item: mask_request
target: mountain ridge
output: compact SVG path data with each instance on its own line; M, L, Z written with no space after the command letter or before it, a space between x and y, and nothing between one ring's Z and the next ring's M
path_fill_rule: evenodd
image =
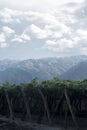
M87 78L87 61L83 61L85 62L81 62L71 68L60 76L61 79L66 80L82 80L86 78Z
M0 84L5 83L3 82L8 82L12 84L17 84L22 83L29 82L33 79L37 77L39 80L40 81L51 79L55 77L58 77L62 79L65 79L66 75L68 77L66 78L67 80L69 76L70 77L68 73L69 70L70 72L73 68L74 67L78 66L81 62L86 62L87 60L87 56L71 56L73 57L69 57L53 58L54 57L50 58L36 59L29 59L21 61L14 60L12 61L13 60L8 60L0 61ZM80 78L76 79L78 78L75 79L77 80ZM65 74L65 78L64 76Z

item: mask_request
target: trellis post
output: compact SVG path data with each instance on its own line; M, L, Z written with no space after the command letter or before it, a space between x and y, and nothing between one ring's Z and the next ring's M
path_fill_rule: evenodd
M10 118L13 119L14 119L13 111L12 110L12 106L9 98L8 93L6 89L4 89L4 91L8 105L10 113Z
M27 113L27 115L30 121L31 121L31 114L29 104L26 97L23 87L21 90L23 98L25 105Z
M79 129L78 125L76 121L76 119L71 106L69 97L68 96L66 89L65 89L64 93L68 107L72 117L73 121L76 126L77 130Z
M50 126L52 123L51 122L51 118L49 110L45 97L40 89L38 87L38 91L41 96L42 99L44 104L44 105L47 115Z

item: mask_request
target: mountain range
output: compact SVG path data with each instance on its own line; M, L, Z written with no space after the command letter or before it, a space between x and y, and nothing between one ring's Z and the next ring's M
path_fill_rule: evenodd
M32 79L37 78L41 81L51 79L55 77L57 77L64 80L82 80L86 78L87 78L87 56L84 56L80 55L78 56L64 57L54 58L56 57L51 58L35 59L21 60L23 61L13 60L0 60L0 84L7 82L9 82L11 84L16 84L30 82Z

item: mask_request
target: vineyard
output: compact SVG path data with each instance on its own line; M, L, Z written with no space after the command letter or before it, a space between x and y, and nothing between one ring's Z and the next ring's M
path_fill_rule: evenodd
M28 122L42 124L58 126L56 125L62 125L66 128L69 126L74 126L78 129L80 125L84 126L86 125L86 121L85 120L85 124L81 124L79 120L81 120L81 123L87 116L87 80L79 81L64 81L57 79L59 78L55 78L51 80L44 81L41 83L40 84L36 78L29 83L20 84L19 86L15 85L11 85L8 83L6 83L0 86L0 119L6 121L12 121L16 124L17 120Z

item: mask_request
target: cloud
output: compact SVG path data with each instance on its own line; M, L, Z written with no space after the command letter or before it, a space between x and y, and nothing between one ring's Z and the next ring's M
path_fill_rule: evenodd
M54 40L47 40L45 46L53 46L57 45L57 42Z
M4 33L1 33L0 36L0 43L3 42L5 42L6 41Z
M15 6L15 9L13 9L5 8L0 10L0 18L2 26L1 28L0 37L0 43L4 43L3 46L5 46L5 43L13 44L18 43L27 43L31 40L32 45L31 46L39 48L41 47L39 43L41 43L42 47L43 48L54 52L65 53L69 53L77 52L81 53L81 48L83 48L87 46L86 42L87 34L87 24L86 26L87 20L87 16L86 18L87 12L87 8L86 10L87 5L85 4L84 4L84 0L78 0L80 1L72 0L63 0L54 2L53 0L38 0L38 2L31 0L29 1L30 5L28 3L28 1L29 0L26 0L27 2L18 0L16 4L16 1L5 0L10 6L13 5ZM40 4L40 8L34 9L29 8L27 12L27 8L25 11L23 9L18 10L17 11L16 6L18 4L21 6L23 6L23 4L27 5L34 7L38 7ZM45 5L49 8L45 10ZM38 43L36 44L34 46L34 43ZM86 4L87 3L86 0L85 2ZM51 9L50 10L50 11L47 10ZM77 49L78 47L78 51Z
M0 18L1 18L3 22L12 22L13 20L11 17L11 16L13 13L14 12L10 9L7 8L0 10Z
M7 26L3 26L1 29L0 38L0 48L4 48L9 46L8 45L6 41L8 37L12 37L10 36L15 33L15 31Z
M51 20L49 25L47 22L47 26L46 24L43 28L37 26L34 24L30 25L25 31L27 33L31 34L33 38L34 37L38 39L45 39L50 37L51 38L59 38L63 36L63 34L66 34L69 30L69 28L63 24L58 22L57 23L52 25Z
M3 26L2 29L3 33L7 36L15 33L15 31L7 26Z
M49 12L51 11L52 13L53 11L54 10L62 8L60 7L69 2L73 2L78 3L78 4L82 2L82 0L76 0L78 1L74 0L60 0L62 1L55 0L55 2L52 0L35 0L37 1L33 0L21 0L23 1L19 0L14 0L16 1L12 0L2 0L4 1L0 0L3 1L0 3L5 3L4 6L6 4L8 7L18 9L27 10L25 9L30 9L34 11L38 11L42 12L40 11L46 12L50 11Z
M12 42L13 42L26 43L28 41L30 41L30 36L27 36L29 35L22 33L24 34L19 35L15 35L13 39L12 38Z
M18 17L20 14L21 16L22 11L13 10L8 8L3 8L5 9L0 10L0 17L2 22L7 23L12 23L13 22L20 23L20 22L19 18L15 18Z
M77 35L82 39L87 40L87 30L79 29L77 31Z
M42 47L44 48L52 51L55 52L61 53L62 51L62 53L67 51L67 52L71 53L73 50L77 50L75 48L79 47L78 48L79 52L82 44L82 41L80 44L80 40L82 40L78 37L75 37L71 39L65 38L64 38L57 40L47 40L44 46Z
M66 33L62 33L64 34L60 37L58 38L57 36L57 39L55 38L47 40L45 45L42 47L44 48L55 52L68 54L73 54L74 51L74 54L85 54L87 55L87 27L86 22L87 24L87 10L83 9L87 7L87 5L83 6L84 4L85 3L81 4L80 2L78 6L76 3L73 3L73 6L72 5L70 2L69 4L65 6L64 11L65 11L64 13L62 9L63 14L61 13L62 15L58 17L57 17L58 13L57 11L56 13L56 17L60 20L61 20L61 23L65 25L65 26L69 28L67 32L66 30ZM68 9L65 8L68 6ZM72 7L74 7L75 5L75 8ZM84 13L85 11L85 15ZM74 9L71 9L72 8Z
M58 40L47 40L45 46L43 46L53 51L59 51L59 52L64 50L65 49L72 49L74 46L73 42L70 38L70 40L65 38Z
M42 29L33 24L30 26L30 32L38 39L43 39L48 37L49 35L50 37L51 31L49 30Z
M23 1L19 0L14 0L16 1L12 0L13 1L8 0L4 0L0 3L4 3L9 7L10 7L18 9L24 9L25 11L26 8L35 10L46 11L50 9L55 9L56 6L61 6L59 5L64 4L64 3L66 1L62 0L61 1L55 0L55 2L52 0L35 0L37 1L33 0L21 0ZM69 0L66 0L67 3Z

